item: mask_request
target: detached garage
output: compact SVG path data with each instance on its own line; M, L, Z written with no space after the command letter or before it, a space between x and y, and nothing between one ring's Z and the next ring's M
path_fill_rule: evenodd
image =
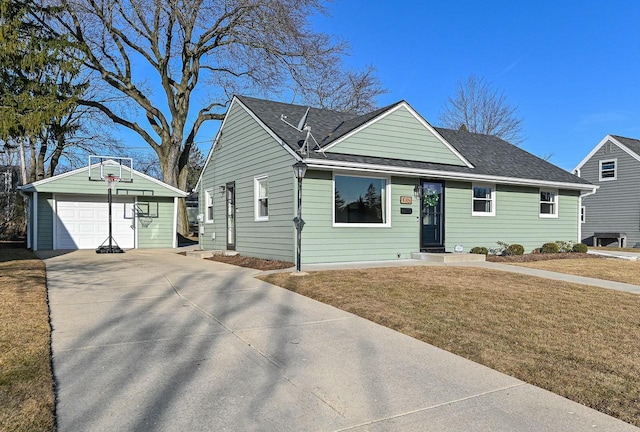
M144 248L169 248L176 247L177 210L178 198L185 197L187 193L114 161L107 160L99 165L92 165L23 186L21 190L28 196L28 246L34 250L96 249L108 239L108 187L106 182L96 180L96 172L115 172L127 181L117 182L112 189L112 237L121 249Z

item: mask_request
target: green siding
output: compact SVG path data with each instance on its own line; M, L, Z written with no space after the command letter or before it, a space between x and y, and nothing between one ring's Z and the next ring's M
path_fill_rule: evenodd
M419 161L465 166L464 162L457 156L417 119L412 114L408 109L402 107L363 129L331 148L327 152Z
M138 204L146 205L155 210L157 204L158 213L158 217L150 218L151 222L145 227L141 222L139 217L137 226L138 232L138 248L172 248L175 233L174 228L174 202L173 198L159 198L147 199L143 197L138 197ZM141 219L148 220L146 217Z
M37 215L38 219L37 230L37 250L49 250L53 249L53 199L52 194L48 193L38 193Z
M226 117L224 129L203 174L199 192L199 213L206 214L205 190L212 190L214 199L214 221L201 223L200 244L203 249L225 250L227 245L225 194L221 187L227 183L235 181L236 191L236 250L243 255L290 261L294 261L294 229L292 221L294 214L294 186L295 182L292 169L295 159L238 104L234 104ZM254 177L268 175L268 193L269 221L254 222Z
M391 177L391 227L332 227L333 197L332 172L309 171L303 182L303 218L306 223L302 236L302 264L329 262L338 262L398 259L398 252L403 259L410 258L410 253L419 251L419 202L414 197L412 205L400 205L400 196L413 196L414 187L417 183L417 179ZM400 207L412 207L412 214L400 214Z
M452 251L455 244L462 244L466 251L476 246L491 248L497 247L497 241L522 244L527 253L547 242L560 240L578 242L578 191L559 191L559 209L558 218L539 218L539 188L503 185L496 185L496 216L471 216L471 183L457 182L446 182L445 199L445 241L447 251Z

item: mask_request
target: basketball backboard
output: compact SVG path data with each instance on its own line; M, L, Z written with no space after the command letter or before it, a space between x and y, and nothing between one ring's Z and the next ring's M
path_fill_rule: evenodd
M131 158L112 156L89 156L89 181L105 181L105 176L110 175L115 176L120 178L120 182L131 183L133 182L133 163Z

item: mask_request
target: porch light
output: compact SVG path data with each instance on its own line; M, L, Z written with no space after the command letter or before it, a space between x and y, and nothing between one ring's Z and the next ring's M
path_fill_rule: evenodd
M414 196L416 196L418 198L422 198L423 194L423 190L420 184L421 183L419 183L414 186Z
M294 174L299 181L301 181L304 177L306 173L307 169L308 166L301 160L300 160L293 165Z
M307 170L307 166L301 159L292 166L298 185L298 193L297 216L293 219L297 232L297 247L296 270L297 274L301 274L301 232L305 223L302 219L302 182Z

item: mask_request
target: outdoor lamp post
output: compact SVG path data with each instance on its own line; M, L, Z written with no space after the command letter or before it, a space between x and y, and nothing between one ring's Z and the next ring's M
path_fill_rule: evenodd
M297 216L293 219L297 232L297 249L296 270L299 274L301 270L301 232L305 222L302 219L302 182L307 170L307 165L301 160L293 165L294 174L297 180L298 186L298 193Z

